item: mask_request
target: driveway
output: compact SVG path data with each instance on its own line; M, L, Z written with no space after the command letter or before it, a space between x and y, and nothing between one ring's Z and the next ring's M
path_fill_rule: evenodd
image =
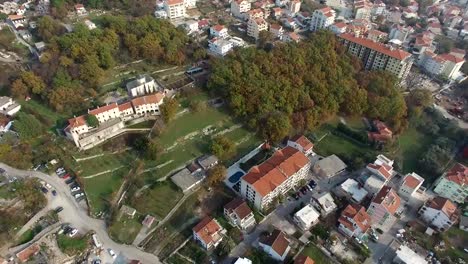
M72 226L78 229L80 233L85 233L89 231L94 231L102 244L104 250L101 256L103 263L111 263L113 262L112 258L108 255L107 250L109 248L113 249L118 256L120 254L131 260L135 259L141 261L142 263L155 264L161 263L155 255L142 251L132 246L115 243L108 235L106 226L104 221L92 218L88 216L86 209L79 205L71 194L69 187L65 184L63 180L57 177L51 176L38 171L32 171L18 170L0 162L0 166L6 171L9 176L15 176L19 178L34 177L49 183L57 192L57 196L53 197L49 192L48 194L50 202L48 206L50 208L54 208L59 206L63 207L63 211L58 214L62 222L68 223Z

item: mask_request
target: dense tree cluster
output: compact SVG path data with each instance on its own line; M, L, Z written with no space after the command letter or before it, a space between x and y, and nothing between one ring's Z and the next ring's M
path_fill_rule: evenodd
M291 127L299 131L310 130L318 125L319 120L324 120L340 111L353 115L365 114L373 118L380 118L399 129L406 114L406 106L403 97L398 88L396 79L387 73L379 72L368 72L360 73L360 63L347 55L333 35L326 32L314 33L310 39L299 43L279 44L269 51L262 49L249 48L238 50L224 59L214 60L213 72L208 84L208 88L227 98L230 106L236 116L244 118L251 127L257 128L262 136L273 141L278 141L288 134Z
M14 96L21 97L33 94L39 95L49 103L55 110L69 114L90 107L92 100L85 99L95 97L97 93L96 89L100 84L110 69L114 67L118 62L126 62L138 59L148 59L155 63L182 64L185 60L185 45L188 39L184 31L176 28L167 21L153 18L148 16L130 20L120 16L102 16L100 29L89 30L84 24L75 25L73 33L64 33L63 28L60 23L49 17L42 17L38 24L38 33L41 38L48 43L46 51L42 54L39 65L34 68L34 72L26 72L11 84L11 91Z

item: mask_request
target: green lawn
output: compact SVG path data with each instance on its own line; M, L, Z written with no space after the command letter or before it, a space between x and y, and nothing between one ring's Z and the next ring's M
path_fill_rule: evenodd
M155 122L154 120L147 120L142 122L132 125L126 127L128 128L152 128Z
M30 113L37 117L41 122L49 128L57 125L57 122L66 120L66 119L70 117L65 115L54 111L42 103L39 102L35 100L31 100L27 101L19 101L22 107L22 110L26 112Z
M85 188L88 201L90 205L90 210L95 214L101 211L105 211L107 207L108 202L113 198L113 194L118 190L122 183L124 176L130 171L127 169L121 169L110 173L104 174L97 176L93 178L86 179L82 179Z
M71 256L84 251L88 246L88 236L84 236L80 238L71 238L66 235L62 234L61 234L57 236L57 242L58 246L62 252L66 254Z
M8 185L4 185L0 187L0 198L5 199L12 199L17 196L16 195L14 192L10 191L10 189Z
M108 230L110 237L115 241L126 244L131 244L139 232L142 226L140 221L136 214L133 219L125 216L123 216L118 220L113 222L110 226Z
M312 244L310 244L300 253L310 257L311 258L315 261L315 263L325 264L329 264L333 263L321 250L314 245Z
M116 154L112 154L108 153L102 156L91 159L81 161L77 162L77 166L75 170L80 176L84 177L109 170L115 169L119 167L130 167L133 163L135 159L135 154L131 151L127 151L120 153Z
M183 196L183 193L170 181L165 181L157 184L151 188L147 189L138 197L134 197L131 204L138 212L144 215L149 214L160 218L160 219L164 218Z
M431 143L432 139L426 135L418 131L414 127L410 127L400 135L398 139L399 143L399 155L402 160L402 173L409 173L413 172L417 170L417 165L418 161L427 148Z
M35 232L31 229L29 229L26 231L19 237L17 245L21 245L30 241L34 238L35 234Z
M324 156L328 156L333 154L351 157L356 157L368 155L375 155L375 151L372 148L360 145L349 139L342 136L332 134L330 131L327 136L326 136L319 142L315 144L314 148L316 152L320 155Z
M167 263L172 264L190 264L192 263L187 260L183 258L176 254L173 255L169 258L165 260Z

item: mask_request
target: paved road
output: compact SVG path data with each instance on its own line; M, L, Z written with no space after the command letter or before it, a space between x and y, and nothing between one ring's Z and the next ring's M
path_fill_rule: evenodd
M107 234L105 222L102 220L95 219L88 216L87 211L77 203L71 194L68 186L60 178L48 175L41 172L20 170L13 168L2 163L0 165L6 171L9 176L15 176L19 178L34 177L49 183L57 192L57 196L53 197L52 196L48 207L53 208L60 206L64 207L63 211L59 213L59 216L63 222L69 223L80 231L80 233L85 233L92 230L96 233L105 250L112 248L118 255L121 254L131 260L136 259L146 264L157 264L161 263L155 255L142 251L132 246L119 244L113 241ZM103 263L112 263L113 261L105 251L101 256ZM47 195L51 196L50 191Z

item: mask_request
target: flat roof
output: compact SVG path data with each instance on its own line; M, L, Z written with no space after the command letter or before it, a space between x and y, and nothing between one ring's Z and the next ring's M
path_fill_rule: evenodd
M353 179L347 179L346 181L341 184L341 188L348 193L351 194L352 198L356 201L360 202L361 201L365 198L368 193L363 187L360 187L358 182Z
M171 177L171 180L184 192L190 189L195 185L201 182L205 177L206 176L202 173L194 173L192 174L186 167Z

